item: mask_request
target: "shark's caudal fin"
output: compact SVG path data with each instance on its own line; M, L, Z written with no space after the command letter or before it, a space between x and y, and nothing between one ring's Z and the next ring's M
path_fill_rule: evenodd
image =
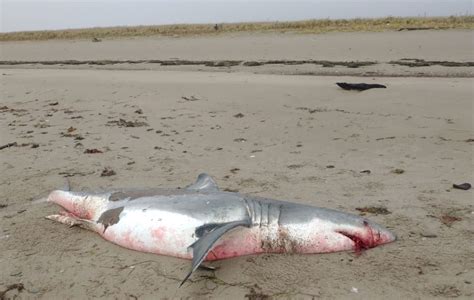
M180 287L184 284L194 271L198 268L219 238L223 236L227 232L236 227L241 226L249 227L251 224L250 220L243 220L241 221L236 221L224 224L216 227L211 231L207 233L189 247L192 248L193 252L192 266L191 270L183 280L180 285Z
M201 173L197 178L196 182L186 187L186 189L190 190L203 191L218 191L219 189L216 183L209 175L205 173Z

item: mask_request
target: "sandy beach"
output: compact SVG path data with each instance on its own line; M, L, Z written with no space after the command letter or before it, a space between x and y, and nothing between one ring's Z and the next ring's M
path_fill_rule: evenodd
M7 299L78 299L91 298L124 299L188 298L193 299L313 299L395 299L472 298L474 294L473 190L453 189L453 183L474 183L473 70L472 31L452 30L374 33L338 33L318 35L275 34L208 37L124 39L98 42L84 41L1 42L0 72L2 96L0 108L0 146L10 144L0 150L0 293L12 284L22 283L25 289L6 292ZM199 271L181 288L177 287L191 266L189 261L127 250L106 241L95 233L58 224L43 218L58 211L54 205L34 202L69 181L73 190L94 191L119 187L182 187L191 183L200 172L210 173L222 189L336 209L356 214L368 208L364 215L396 232L398 241L357 254L351 252L311 255L261 255L240 257L211 263L217 271ZM219 66L179 64L171 66L160 63L68 64L67 60L173 60L240 61L236 64ZM245 65L246 61L267 62L273 60L312 60L337 62L374 61L370 66L339 65L328 67L317 63ZM341 90L335 82L381 83L388 87L360 92ZM436 62L421 67L392 64L405 58ZM464 63L456 66L439 65L443 61ZM100 176L106 168L115 172L113 176ZM65 61L47 66L43 61ZM384 207L384 211L370 211L372 207ZM100 153L85 153L94 148Z

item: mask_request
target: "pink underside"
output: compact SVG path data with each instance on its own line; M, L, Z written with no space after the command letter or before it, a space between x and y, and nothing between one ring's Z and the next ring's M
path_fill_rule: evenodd
M191 243L182 238L181 239L179 234L175 234L172 229L164 227L151 229L152 241L142 241L131 229L124 232L118 232L108 229L103 233L98 232L106 239L126 248L142 252L146 252L188 259L192 259L192 251L185 251ZM262 249L257 246L258 240L254 232L248 234L234 234L230 233L228 237L224 237L216 243L211 251L205 260L215 260L251 254L262 253Z
M242 234L242 231L237 234L228 237L217 243L205 259L211 261L245 255L267 253L298 253L302 254L317 253L326 253L352 249L353 243L346 240L340 243L335 243L322 237L315 237L310 241L303 241L295 242L298 240L293 238L293 245L291 241L286 243L280 239L274 245L270 246L262 247L265 243L262 244L262 239L257 229L255 230L247 230L247 234Z
M367 230L362 233L355 233L341 232L330 235L315 235L309 239L295 243L289 247L288 244L280 244L274 247L262 247L263 244L259 227L250 229L242 228L229 232L218 241L216 243L205 259L207 261L211 261L247 255L266 253L297 253L302 254L327 253L352 250L359 254L362 251L391 241L389 236L381 236L373 231L368 225ZM138 251L170 256L187 259L192 259L192 251L185 251L192 242L183 239L183 234L176 233L172 228L162 227L158 227L151 230L151 240L143 240L138 237L135 231L128 229L123 232L114 231L114 227L109 227L104 233L101 228L98 233L108 240L126 248Z
M205 260L210 261L234 257L253 254L257 254L266 252L261 246L261 240L257 230L246 229L242 228L240 231L236 231L229 233L229 235L222 238L222 240L218 241L214 246L207 256Z
M245 229L247 228L240 228L228 233L217 242L207 256L205 260L210 261L223 259L246 255L265 253L299 253L303 254L318 253L327 253L348 250L352 250L359 251L376 246L371 237L365 237L348 238L343 235L325 236L314 236L309 240L303 241L292 245L282 244L272 247L267 246L263 248L263 245L259 228ZM111 226L105 233L98 232L106 239L124 247L138 251L171 256L188 259L192 258L192 251L186 251L187 247L192 243L183 239L170 228L162 227L152 229L150 235L153 240L145 241L137 237L136 233L130 229L123 232L115 232Z

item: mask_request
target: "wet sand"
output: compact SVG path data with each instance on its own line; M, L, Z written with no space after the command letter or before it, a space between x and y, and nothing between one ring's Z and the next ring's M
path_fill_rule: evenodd
M0 151L0 254L0 293L10 284L23 283L24 291L8 291L7 297L55 299L100 297L125 299L178 298L215 298L241 299L245 297L270 296L276 298L380 298L395 299L470 298L474 295L473 198L472 189L468 191L453 189L452 183L473 182L473 81L471 77L458 78L447 66L447 78L314 76L288 75L277 70L270 74L255 69L212 70L156 68L152 70L106 70L95 66L79 69L57 66L23 66L19 68L3 65L1 69L0 145L17 143ZM213 263L218 269L213 272L199 271L180 290L177 285L190 268L190 261L127 250L103 240L98 235L79 228L69 228L42 218L59 210L52 205L32 202L65 185L65 176L74 190L98 190L116 187L182 187L192 182L199 172L207 172L214 177L222 189L327 207L358 214L361 208L382 207L388 210L379 214L367 212L366 216L392 229L399 237L398 242L366 251L361 255L342 253L318 255L263 255L234 258ZM462 61L470 61L471 57L432 48L411 58ZM387 88L359 92L342 90L334 84L341 81L386 84ZM211 59L299 59L304 57L271 55L271 48L253 57L214 55ZM115 170L115 176L100 176L105 168ZM309 58L352 60L356 57L318 57ZM400 53L388 59L401 59L412 53ZM49 59L54 57L30 57L26 55L16 59ZM86 149L98 149L104 153L86 154ZM302 36L282 35L280 39L298 39ZM104 59L102 52L86 59ZM84 59L71 55L55 59ZM184 55L176 59L202 59ZM463 67L465 74L472 72L472 67ZM12 59L2 51L2 60ZM426 33L415 32L422 38ZM366 67L356 68L361 73Z

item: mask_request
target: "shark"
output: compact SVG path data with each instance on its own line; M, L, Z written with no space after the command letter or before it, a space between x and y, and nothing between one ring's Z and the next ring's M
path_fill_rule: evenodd
M202 172L194 183L182 188L116 189L108 191L90 193L65 190L55 190L49 194L47 201L59 205L62 209L58 214L50 215L45 218L71 226L79 226L97 233L105 239L118 245L133 250L188 259L192 261L190 270L181 283L180 287L204 261L212 261L246 255L266 253L287 253L310 254L344 251L353 251L358 252L395 241L396 235L384 227L361 216L325 208L220 190L214 179Z

